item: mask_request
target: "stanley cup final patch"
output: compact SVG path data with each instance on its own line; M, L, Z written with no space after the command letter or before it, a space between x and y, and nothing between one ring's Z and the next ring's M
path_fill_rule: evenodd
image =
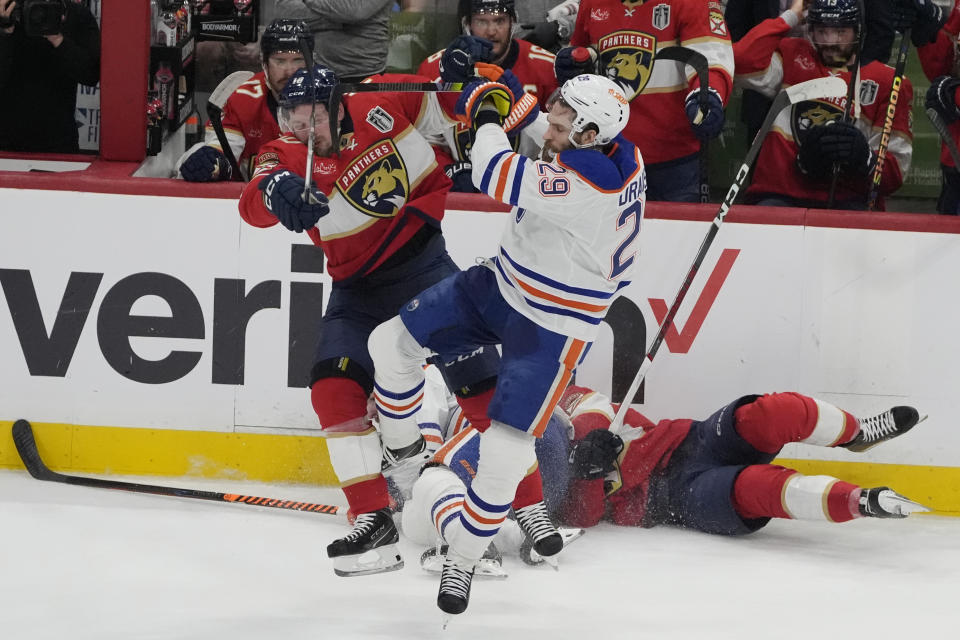
M662 30L669 26L670 22L670 5L663 3L654 6L652 17L652 24L657 30Z
M860 82L859 91L859 98L860 104L865 106L874 104L878 95L879 87L878 83L876 81L867 79Z
M366 116L366 121L382 133L388 133L394 128L394 118L381 107L377 106L369 111Z

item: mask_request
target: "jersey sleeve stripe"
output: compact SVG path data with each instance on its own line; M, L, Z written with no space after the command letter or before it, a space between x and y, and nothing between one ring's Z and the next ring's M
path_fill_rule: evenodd
M505 149L495 154L488 163L484 171L480 186L480 190L485 193L489 193L489 187L495 167L503 156L512 152L511 150Z
M597 315L589 315L565 307L543 304L535 301L526 296L523 296L524 303L528 306L550 314L574 318L591 325L598 325L602 320L605 314L605 309ZM504 268L503 264L499 259L495 259L494 262L502 279L510 286L514 288L518 288L514 282L520 283L515 274L513 279Z
M511 167L516 159L516 154L510 154L501 165L495 191L493 195L494 199L503 202L503 195L506 188L507 182Z
M509 203L514 206L518 206L523 177L528 160L522 156L518 156Z

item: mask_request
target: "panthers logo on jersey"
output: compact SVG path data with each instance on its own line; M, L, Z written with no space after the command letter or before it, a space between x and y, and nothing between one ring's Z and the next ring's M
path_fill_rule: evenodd
M841 107L828 100L813 100L798 103L793 107L791 120L792 136L799 144L808 130L812 126L824 125L841 117L843 112Z
M348 201L356 208L369 216L382 218L393 217L405 203L410 190L406 167L393 141L385 140L378 142L360 154L355 159L337 180L337 188Z
M657 42L655 36L633 31L617 31L600 38L598 45L601 72L622 86L630 100L641 92L649 81L653 66Z

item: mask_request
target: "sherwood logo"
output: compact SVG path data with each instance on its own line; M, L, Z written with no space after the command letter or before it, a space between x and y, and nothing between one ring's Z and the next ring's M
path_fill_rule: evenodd
M106 274L91 272L71 272L51 327L46 327L30 270L0 268L0 283L30 375L65 378L88 318L95 316L97 343L106 362L124 378L144 384L163 384L177 381L196 369L204 350L171 350L157 361L140 357L130 344L130 338L144 337L206 340L205 311L189 284L167 273L140 272L125 276L107 289L98 308L93 305ZM267 280L251 285L244 279L214 278L213 308L205 310L212 315L211 365L210 380L212 384L243 385L246 360L246 330L252 318L261 311L281 308L281 280ZM322 310L323 283L290 281L289 287L287 387L302 388L307 387ZM621 401L644 358L647 344L647 325L642 310L630 299L622 296L612 304L604 321L611 328L613 337L612 394L614 401ZM736 249L725 249L720 256L684 325L670 327L665 336L666 347L673 353L688 353L740 252ZM323 253L311 245L291 245L291 273L323 273ZM147 296L157 296L167 303L171 312L164 316L132 314L135 303ZM657 322L661 322L673 300L648 299ZM642 403L644 388L642 384L633 402Z

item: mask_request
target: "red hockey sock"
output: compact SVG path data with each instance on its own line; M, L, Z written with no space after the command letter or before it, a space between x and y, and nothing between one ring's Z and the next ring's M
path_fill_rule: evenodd
M738 514L745 519L768 517L845 522L859 516L858 501L860 490L858 486L826 476L806 476L793 470L774 465L752 465L745 468L738 476L734 484L732 503Z
M797 471L774 465L751 465L741 471L734 483L732 501L735 510L743 519L752 519L766 517L791 518L782 505L783 490L787 481Z
M529 472L519 484L517 488L515 497L512 503L512 507L516 510L544 500L543 495L542 479L538 465L531 472Z
M490 426L490 419L487 412L488 407L496 388L492 388L476 395L464 398L457 395L456 399L465 416L472 426L482 433Z
M391 505L385 478L381 475L342 488L347 499L350 512L356 515L376 511Z
M323 429L335 427L366 416L367 412L367 396L360 384L349 378L332 377L319 379L311 386L311 403Z
M735 427L739 435L759 451L767 453L778 453L785 444L792 442L801 442L810 439L813 444L830 444L835 445L850 441L856 434L859 428L857 421L853 416L826 403L819 404L814 399L804 395L790 392L765 395L752 402L737 408L735 412ZM828 418L820 414L831 410L836 418L835 424L824 424Z

